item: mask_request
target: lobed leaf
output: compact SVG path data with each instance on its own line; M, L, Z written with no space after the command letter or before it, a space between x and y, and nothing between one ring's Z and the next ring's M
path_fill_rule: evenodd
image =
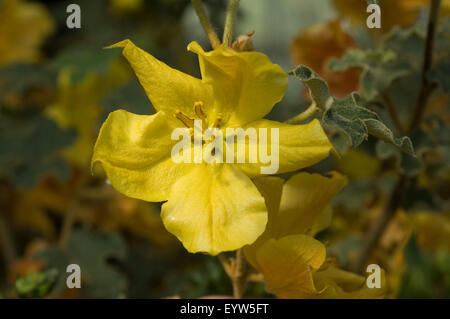
M414 151L411 140L408 137L396 138L393 133L380 119L376 113L362 106L363 102L359 94L353 93L346 97L339 99L335 98L330 94L327 83L308 67L303 65L299 65L293 70L289 74L293 75L308 87L312 100L323 113L322 120L324 124L336 128L343 133L349 140L353 147L359 146L370 134L397 147L409 155L414 156ZM379 61L389 61L395 56L392 51L365 53L360 50L351 50L348 56L339 62L335 62L338 67L344 69L349 65L365 67L366 60L374 61L375 64ZM381 80L382 76L378 77L376 75L375 80Z
M12 116L5 114L0 114L0 148L2 151L0 154L0 176L8 179L16 185L24 187L32 187L40 180L42 176L49 175L61 178L65 178L69 176L70 170L68 163L64 160L61 153L62 149L72 144L75 138L75 134L71 131L62 130L56 123L48 119L38 115L33 115L25 118Z
M410 66L405 62L397 59L397 54L391 50L369 50L365 51L360 49L353 49L348 51L341 59L331 59L329 66L332 71L345 71L351 68L363 69L360 79L360 84L363 96L368 100L374 100L380 93L385 91L396 79L408 75L411 70Z
M289 74L294 76L305 84L308 88L312 99L316 104L317 107L323 111L325 111L333 101L333 97L330 93L329 88L326 82L320 76L307 66L302 65L298 65L296 68L289 72Z
M79 265L81 269L82 283L82 293L84 297L95 298L118 298L126 291L126 280L124 276L113 267L109 261L114 260L118 262L123 262L127 254L127 249L122 237L116 234L111 234L101 233L86 229L78 229L73 232L67 243L67 249L62 249L55 246L41 252L36 258L43 259L46 263L48 267L52 267L58 269L60 273L66 274L66 266L73 263ZM66 290L66 276L61 276L55 286L55 291L60 292Z
M429 72L428 76L431 81L437 83L440 87L445 93L450 94L450 76L449 78L450 70L450 61L442 61L442 62L438 64Z
M359 94L354 93L345 98L336 99L332 105L323 115L323 121L325 124L333 126L337 128L349 138L352 146L355 147L359 146L362 142L368 138L368 134L369 132L364 121L370 119L376 119L377 117L376 113L364 108L358 106L356 100L359 99Z

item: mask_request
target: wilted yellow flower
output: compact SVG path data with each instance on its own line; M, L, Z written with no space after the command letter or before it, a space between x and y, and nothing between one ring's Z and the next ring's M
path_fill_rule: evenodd
M425 211L417 212L410 214L410 218L417 233L418 244L422 247L434 251L441 249L446 251L450 251L450 214L448 213Z
M79 84L72 81L70 68L65 68L61 70L58 76L58 88L56 101L47 107L46 111L47 115L57 122L62 128L75 130L77 133L77 138L75 143L65 151L67 158L75 165L83 167L89 164L92 154L92 149L95 142L98 122L98 119L101 114L100 100L109 90L115 88L129 79L130 75L125 65L116 60L111 64L110 69L104 77L96 74L88 74Z
M60 189L59 185L56 185L50 180L44 180L35 187L31 189L23 190L18 191L16 195L20 200L14 201L14 205L12 208L12 221L21 228L31 230L39 234L46 239L54 239L57 234L54 223L48 213L49 210L54 211L63 211L67 204L67 198L63 196L60 192L55 191L55 189Z
M45 39L54 29L54 24L49 14L43 5L38 3L19 0L4 0L0 2L0 66L21 62L35 62L39 57L39 49Z
M205 163L175 163L171 157L172 148L178 143L170 137L175 128L186 126L193 130L193 120L202 120L208 128L212 127L224 132L226 128L275 128L279 130L279 173L295 170L311 165L328 156L332 147L319 122L315 120L306 125L290 125L262 119L282 97L288 85L287 75L278 65L272 64L265 54L254 52L237 52L223 45L207 53L194 41L187 48L198 54L202 76L201 80L173 69L137 47L129 39L111 46L124 48L123 53L131 65L157 112L150 116L135 115L122 110L111 113L101 129L94 151L92 163L101 162L110 181L117 190L130 197L151 201L167 201L162 207L162 218L166 229L177 237L190 252L206 252L214 255L224 251L234 250L253 242L263 233L267 222L267 211L264 200L249 176L259 176L262 164L259 160L255 163ZM202 151L211 142L203 140Z
M371 263L382 265L386 273L385 279L386 281L386 298L396 297L399 292L408 266L406 261L405 252L405 247L410 239L412 234L412 224L406 212L399 209L387 226L380 238L377 246L368 262ZM365 225L360 231L364 234L368 231L369 227L375 222L382 212L386 204L382 199L379 204L370 208L365 211L366 218Z
M256 180L258 188L265 197L269 214L269 219L266 231L255 243L244 248L245 255L250 264L263 274L267 290L282 298L370 298L382 296L385 288L369 288L365 285L365 277L341 270L332 265L326 258L326 248L322 243L312 237L329 225L331 217L331 211L328 206L331 199L347 184L347 179L338 173L332 172L330 178L316 174L300 173L293 176L283 185L283 181L275 177L261 178Z
M90 161L89 159L92 154L92 146L95 141L95 124L100 113L99 101L104 92L102 81L98 76L94 75L87 76L83 81L78 84L73 84L70 77L70 72L64 70L59 74L58 81L58 94L56 102L51 105L47 108L47 114L57 122L63 128L76 130L78 135L75 144L65 152L69 159L75 164L83 166Z

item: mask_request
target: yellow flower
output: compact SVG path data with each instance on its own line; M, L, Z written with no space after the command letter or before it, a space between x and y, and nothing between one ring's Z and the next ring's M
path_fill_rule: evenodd
M126 65L117 60L112 63L106 75L102 76L93 73L86 75L82 81L75 84L71 77L71 68L65 68L60 71L58 77L58 88L56 101L47 107L46 114L58 123L62 128L75 130L78 136L76 142L64 152L72 164L81 167L89 166L92 155L92 149L95 142L98 122L101 111L100 101L108 91L115 88L129 80L130 76Z
M274 177L260 178L255 181L258 188L265 197L269 215L267 228L263 235L253 244L244 248L244 252L247 259L252 266L263 274L267 290L281 298L366 298L381 297L384 292L384 282L381 288L368 288L365 284L365 278L355 274L338 269L331 262L326 260L326 248L322 243L312 237L318 232L329 226L331 215L329 204L330 200L347 184L347 179L334 171L329 178L317 174L299 173L290 178L284 185L282 180Z
M62 70L58 77L58 93L56 101L45 110L50 118L54 119L61 127L68 129L74 129L78 132L78 137L74 145L65 151L66 156L74 163L80 166L88 165L90 157L92 156L92 146L95 141L95 124L101 112L99 104L99 101L104 92L103 83L99 77L95 75L89 75L83 81L78 84L73 84L70 77L70 73L66 70Z
M187 48L198 54L202 76L201 80L173 69L137 47L129 39L111 46L123 48L123 54L131 65L157 113L149 116L135 115L122 110L111 113L101 129L94 150L92 164L100 162L113 186L127 196L148 201L168 201L162 205L162 218L166 229L177 237L189 252L205 252L215 255L223 251L230 251L252 243L263 233L267 222L267 211L264 199L249 177L260 175L261 163L205 163L175 163L171 157L171 150L177 143L170 136L175 128L186 126L193 130L193 119L202 120L208 128L213 127L223 131L227 128L279 128L279 173L300 169L313 164L328 156L332 147L319 122L315 120L308 124L295 126L262 119L282 97L288 85L287 75L278 65L272 64L265 54L254 52L236 52L223 45L207 53L194 41ZM202 147L208 147L207 140Z
M39 57L39 49L46 37L52 33L54 29L54 24L46 8L40 3L17 0L4 0L0 2L0 66L21 62L35 62Z

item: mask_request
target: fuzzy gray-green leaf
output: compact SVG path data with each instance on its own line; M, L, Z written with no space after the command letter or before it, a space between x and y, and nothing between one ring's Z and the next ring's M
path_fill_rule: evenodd
M328 125L334 126L344 133L350 140L353 147L356 147L362 143L368 136L368 131L364 121L366 119L377 118L377 115L369 110L361 107L356 102L359 98L359 94L353 94L341 99L336 99L332 105L323 115L323 122Z
M337 128L345 134L349 139L353 147L360 145L363 141L367 139L369 134L395 146L400 149L408 155L415 156L414 149L411 140L406 136L399 138L395 137L392 131L384 124L381 121L377 114L368 109L361 106L362 103L359 95L354 93L343 99L336 99L329 109L323 115L323 123Z
M348 51L341 59L331 59L329 66L332 71L344 71L350 68L355 68L362 69L363 71L360 77L360 83L363 96L368 100L372 100L378 96L379 92L383 92L390 86L392 82L401 77L409 74L410 68L407 63L397 60L397 54L391 50L367 50L353 49Z
M289 72L289 74L294 76L305 84L308 88L312 99L320 110L325 111L333 101L333 98L330 93L327 83L312 70L308 67L303 65L298 65L296 68Z
M415 155L414 149L411 141L409 137L405 136L400 138L396 138L391 130L378 119L368 119L364 121L366 125L370 134L380 139L381 140L391 144L397 147L407 154L412 156L416 156Z

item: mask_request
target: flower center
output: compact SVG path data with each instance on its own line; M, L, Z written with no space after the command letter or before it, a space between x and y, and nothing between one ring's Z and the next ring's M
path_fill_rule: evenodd
M189 128L192 137L195 129L196 121L201 120L201 130L203 134L208 127L208 123L214 123L209 127L219 129L221 126L223 119L223 113L218 113L214 121L209 122L208 117L204 111L204 103L201 101L196 101L193 106L195 118L190 117L177 109L174 115L185 127ZM214 137L208 141L214 141Z

